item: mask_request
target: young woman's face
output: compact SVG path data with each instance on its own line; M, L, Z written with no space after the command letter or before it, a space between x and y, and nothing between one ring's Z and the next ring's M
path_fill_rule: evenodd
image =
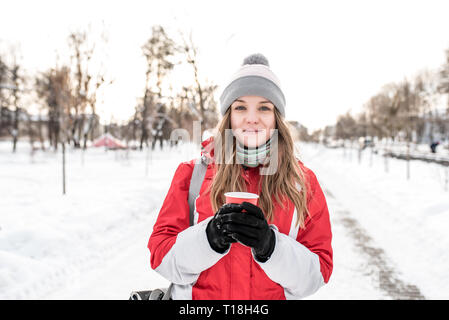
M231 128L236 139L241 143L248 147L252 148L263 144L270 138L272 131L276 126L275 121L274 106L271 102L264 98L259 96L243 96L235 100L231 105Z

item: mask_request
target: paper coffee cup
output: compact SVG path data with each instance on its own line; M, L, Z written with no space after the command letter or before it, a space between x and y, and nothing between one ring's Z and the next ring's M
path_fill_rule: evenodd
M226 203L236 203L241 204L239 203L248 202L257 205L259 196L257 194L245 192L228 192L224 194L226 198Z

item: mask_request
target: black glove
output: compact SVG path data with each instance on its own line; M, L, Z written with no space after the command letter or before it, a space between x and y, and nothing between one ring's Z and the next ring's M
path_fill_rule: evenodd
M233 213L240 213L243 209L240 205L232 203L228 203L230 204L225 204L215 213L214 217L209 222L206 228L206 232L208 241L212 249L217 252L222 254L228 250L232 242L233 243L237 241L231 237L222 226L223 224L222 220L224 216Z
M255 255L256 260L260 262L265 262L270 258L275 246L275 235L273 230L269 226L262 211L259 207L248 202L243 202L240 207L247 212L232 212L222 217L223 224L222 228L228 232L230 236L244 245L251 247Z

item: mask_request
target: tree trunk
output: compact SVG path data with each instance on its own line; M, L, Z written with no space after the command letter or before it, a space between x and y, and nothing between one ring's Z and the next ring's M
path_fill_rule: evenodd
M14 118L12 131L13 145L13 153L17 152L16 151L18 138L19 132L18 124L19 122L19 110L17 106L14 114Z
M46 150L45 146L45 142L43 137L42 128L42 119L40 114L39 113L38 124L38 138L41 145L42 152Z

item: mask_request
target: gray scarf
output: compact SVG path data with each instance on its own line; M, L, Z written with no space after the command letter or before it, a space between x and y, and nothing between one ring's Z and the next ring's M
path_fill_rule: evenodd
M236 142L236 157L238 161L237 163L240 163L248 167L256 167L259 165L264 163L266 159L269 155L270 147L270 143L271 137L266 143L260 146L253 148L249 148L241 144L240 144L238 140Z

